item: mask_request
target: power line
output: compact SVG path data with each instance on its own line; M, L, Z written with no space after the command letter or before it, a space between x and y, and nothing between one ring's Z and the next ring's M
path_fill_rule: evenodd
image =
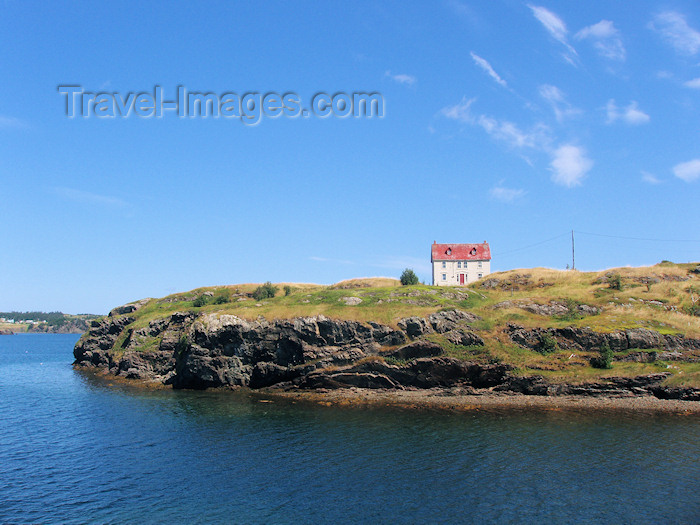
M686 239L682 240L678 239L662 239L642 238L634 237L618 236L605 234L601 234L586 232L578 231L577 229L576 233L581 234L600 237L604 237L617 239L634 240L640 241L661 242L681 242L696 243L700 243L700 240L690 240Z
M547 243L569 235L569 232L562 234L546 240L522 247L504 252L493 254L495 256L499 256L527 249Z

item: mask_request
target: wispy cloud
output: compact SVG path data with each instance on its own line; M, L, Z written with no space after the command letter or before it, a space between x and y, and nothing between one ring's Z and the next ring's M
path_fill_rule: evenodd
M526 194L526 191L522 189L517 189L504 187L499 184L498 186L494 187L489 190L489 194L496 200L507 203L510 203L522 197Z
M502 141L515 148L544 148L550 141L548 128L540 124L528 131L524 131L515 123L482 114L472 115L471 108L476 99L464 97L458 104L441 109L441 114L449 119L458 121L481 127L484 131L497 140Z
M612 99L608 101L606 108L607 116L607 123L610 124L620 120L631 125L639 125L647 123L650 121L649 115L639 109L636 101L632 101L629 105L623 108L618 108L614 100Z
M686 162L678 164L673 167L673 172L675 176L687 182L693 182L700 179L700 159L693 159L693 160Z
M481 127L489 135L514 149L536 151L546 153L551 159L550 165L552 174L551 178L554 183L568 187L580 185L584 177L593 166L593 162L582 147L571 144L564 144L557 147L553 146L554 140L550 128L543 124L539 123L527 131L522 130L519 126L512 122L498 119L485 115L472 113L472 107L476 99L469 99L465 97L458 104L444 108L440 113L447 118ZM505 188L500 184L490 191L492 197L500 200L515 199L521 197L520 190ZM529 159L523 157L525 161L532 165Z
M546 126L539 125L529 131L523 131L515 123L505 120L501 120L484 115L480 115L475 122L480 126L490 135L496 139L505 142L512 147L517 148L539 148L544 146L549 140Z
M566 50L562 55L564 59L576 67L578 55L574 48L569 44L567 36L568 31L564 22L554 13L541 6L536 6L529 4L527 5L532 11L535 17L555 40L559 42Z
M473 52L469 52L476 65L486 72L495 82L504 87L508 87L506 81L501 78L496 72L488 61L479 56Z
M649 25L649 27L661 35L662 38L680 53L686 55L693 55L700 51L700 33L688 24L683 14L673 11L665 11L655 15Z
M441 114L448 119L471 123L473 119L470 112L470 107L476 100L476 98L468 99L465 95L460 102L452 106L447 106L441 110Z
M647 183L649 184L656 185L661 183L662 181L659 179L654 175L648 172L644 171L642 171L642 180Z
M606 59L622 61L626 59L626 51L622 42L619 31L615 28L613 21L602 20L596 24L584 28L577 32L575 36L576 40L591 40L598 54Z
M18 118L14 117L9 117L0 115L0 129L25 129L29 128L28 123Z
M324 262L336 264L351 265L357 264L356 262L352 261L339 259L329 258L314 256L310 256L309 259L310 260L318 262Z
M385 76L400 84L411 86L413 86L417 81L416 77L411 75L405 74L393 74L388 69L385 73Z
M129 206L128 202L116 197L97 194L82 190L64 187L54 188L55 193L64 198L76 202L86 204L121 208Z
M563 92L557 87L552 85L544 84L539 87L539 95L548 102L553 109L556 119L560 122L567 118L581 113L581 110L572 106L567 100Z
M695 79L684 82L684 86L689 88L696 89L700 89L700 78Z
M558 147L553 153L553 157L550 164L552 173L552 181L560 185L570 187L580 185L587 172L593 167L593 161L586 157L586 152L580 147L569 144Z

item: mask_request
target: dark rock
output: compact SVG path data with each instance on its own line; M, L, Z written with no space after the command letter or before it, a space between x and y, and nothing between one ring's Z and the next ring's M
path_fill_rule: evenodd
M454 344L466 346L484 346L484 341L478 334L467 330L461 329L451 331L444 334L447 340Z
M397 325L412 339L426 334L432 332L432 328L426 320L425 318L415 317L402 318Z
M444 354L443 348L438 344L427 341L419 340L402 347L386 355L390 357L402 360L409 360L419 358L438 356Z
M117 307L111 310L108 315L110 317L114 317L120 315L131 313L136 311L142 307L150 301L150 299L142 299L142 300L132 303Z
M473 314L459 310L447 310L431 314L428 316L428 320L433 330L438 333L443 333L454 330L459 326L481 319L479 317Z

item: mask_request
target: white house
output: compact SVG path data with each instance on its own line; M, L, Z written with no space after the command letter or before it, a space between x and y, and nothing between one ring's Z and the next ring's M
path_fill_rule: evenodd
M489 245L485 241L480 244L441 244L433 243L431 251L433 285L444 286L466 285L479 279L489 274L491 257Z

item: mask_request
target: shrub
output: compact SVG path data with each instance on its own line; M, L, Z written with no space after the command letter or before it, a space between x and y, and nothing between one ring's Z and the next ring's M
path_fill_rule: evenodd
M590 359L590 363L594 368L603 369L612 369L613 354L614 355L607 341L604 341L599 349L599 355L594 357Z
M193 306L198 308L201 307L205 306L208 302L208 298L203 295L199 295L193 302Z
M558 350L558 345L556 340L551 334L545 333L540 337L540 341L538 346L536 347L536 351L544 355L552 353Z
M187 336L183 335L181 335L175 347L175 353L178 357L179 356L186 352L189 347L189 342Z
M622 278L620 274L614 274L609 277L608 278L608 284L610 289L617 290L622 290Z
M567 298L565 301L566 307L568 311L561 315L557 316L557 318L567 321L571 321L582 318L583 316L579 310L580 303L573 299Z
M401 275L400 280L402 285L406 286L407 285L416 285L420 283L418 278L412 269L406 268Z
M269 298L273 298L279 289L273 285L268 281L260 286L256 288L252 295L254 299L259 300Z
M221 304L225 304L230 302L230 297L226 294L221 293L223 294L217 295L214 299L214 304L220 305Z
M291 295L292 289L292 287L288 285L285 285L284 288L284 292L285 296L287 296Z

